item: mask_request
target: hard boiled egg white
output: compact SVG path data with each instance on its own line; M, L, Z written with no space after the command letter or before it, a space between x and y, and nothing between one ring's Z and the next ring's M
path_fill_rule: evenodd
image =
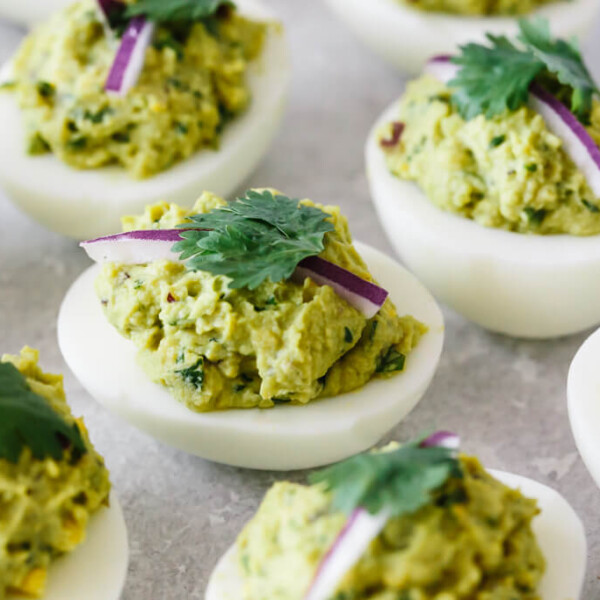
M516 18L495 16L463 16L421 11L404 5L395 0L325 0L332 9L369 48L396 67L410 73L417 73L429 58L435 55L453 53L460 44L485 41L485 33L514 35L518 31ZM596 0L558 0L535 11L528 17L544 17L549 20L552 32L561 38L582 37L589 33L600 10L600 3Z
M442 314L427 290L407 271L390 258L366 245L356 243L357 247L379 283L387 289L400 314L412 314L430 328L407 359L405 371L391 378L374 380L355 392L313 402L305 406L280 405L266 410L255 409L205 413L195 413L174 399L165 388L151 382L136 362L136 349L133 343L121 337L106 320L92 286L100 268L94 266L83 273L70 289L61 308L58 324L59 343L64 357L74 374L96 400L134 425L167 444L214 461L256 469L287 470L313 467L337 461L367 449L376 443L413 408L425 392L433 376L442 350L444 331Z
M189 206L197 199L198 190L209 189L222 196L230 195L255 168L267 150L278 128L284 109L290 74L287 45L282 27L270 27L263 54L249 66L248 79L253 96L249 109L225 127L218 151L203 150L168 170L148 179L135 180L122 167L112 166L90 170L78 170L60 161L53 155L31 156L26 153L26 136L15 94L0 93L0 185L15 204L46 227L64 235L80 239L89 239L120 230L120 216L142 212L145 206L164 199ZM237 0L237 5L241 13L259 19L271 19L271 15L255 0ZM5 67L4 74L0 81L10 79L9 67Z
M74 0L0 0L0 19L4 19L15 22L21 25L30 25L44 21L55 12L73 3Z
M86 534L86 540L71 553L54 561L49 569L46 590L42 600L119 600L125 583L128 565L128 544L126 527L122 511L116 496L112 493L109 508L103 508L91 518ZM10 596L6 600L17 600L17 598Z
M532 522L534 531L547 562L547 570L540 585L539 594L543 600L579 600L584 581L587 553L587 547L583 525L574 510L564 498L554 490L533 480L509 473L490 470L491 474L510 487L517 488L526 496L537 500L542 513ZM243 598L243 582L238 563L236 547L232 546L220 560L209 581L204 600L239 600Z
M600 488L600 437L598 433L600 429L600 371L598 367L600 356L600 329L588 338L578 351L570 366L567 389L569 416L572 430L579 451L589 471L596 483Z
M384 154L379 145L378 133L383 125L397 119L398 107L395 102L383 114L369 135L366 150L366 162L372 197L382 224L401 259L437 297L467 318L490 330L519 337L547 338L565 335L584 330L600 322L600 236L581 237L565 235L525 235L482 226L471 220L437 208L414 182L399 179L388 170Z

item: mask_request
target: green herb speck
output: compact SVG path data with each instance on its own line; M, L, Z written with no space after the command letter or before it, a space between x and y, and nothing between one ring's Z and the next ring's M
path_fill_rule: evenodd
M83 149L87 146L87 138L84 136L79 136L73 138L67 142L67 147L71 150L75 151Z
M37 93L42 97L46 99L52 98L54 95L56 90L54 85L48 82L44 81L39 81L36 85Z
M528 221L531 225L538 226L542 223L546 215L546 209L536 209L532 207L524 207L524 213L526 214Z
M600 208L597 206L591 203L585 199L582 199L582 202L585 207L592 213L598 213L600 212Z
M204 364L204 358L200 357L195 364L187 368L175 371L175 373L179 374L185 382L197 389L201 389L204 379L204 372L203 368Z
M379 360L376 369L376 373L389 373L403 370L405 365L406 356L398 351L392 346Z
M506 139L506 135L501 135L494 137L490 142L490 148L495 148L499 146L504 143Z

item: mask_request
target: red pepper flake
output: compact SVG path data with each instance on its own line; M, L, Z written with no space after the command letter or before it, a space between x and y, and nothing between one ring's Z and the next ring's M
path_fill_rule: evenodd
M169 292L168 296L167 297L167 301L170 303L172 303L176 301L175 297Z
M400 122L392 122L392 132L390 138L384 138L380 140L380 145L385 148L390 148L396 146L400 140L400 139L405 127L404 123Z

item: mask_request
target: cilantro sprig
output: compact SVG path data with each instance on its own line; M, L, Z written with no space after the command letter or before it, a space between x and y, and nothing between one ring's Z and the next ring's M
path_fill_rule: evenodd
M505 36L487 35L489 46L471 42L461 47L461 53L451 61L461 67L457 75L449 84L456 90L451 99L464 119L471 119L481 114L489 118L501 114L506 110L514 111L527 103L530 86L535 82L543 86L553 79L567 89L572 111L584 124L588 121L594 94L600 93L584 63L576 43L552 38L547 19L540 18L533 20L519 19L518 44L512 42Z
M71 448L80 455L84 454L87 450L79 429L75 424L69 425L59 414L55 413L45 399L31 391L25 378L15 366L9 363L0 363L0 457L16 464L24 448L28 447L36 459L52 458L60 461L66 448Z
M405 444L393 451L361 454L313 474L309 478L311 484L324 484L326 490L332 492L332 505L334 509L350 514L355 508L362 507L372 514L377 514L384 509L392 516L399 516L412 513L431 502L434 493L451 477L462 478L462 471L454 450L442 447L421 447L422 439Z
M142 15L151 21L161 23L187 22L200 20L213 16L222 6L235 7L233 0L138 0L137 2L128 5L125 11L125 16L129 18Z
M254 289L267 279L276 282L290 278L299 262L305 258L319 254L324 248L324 234L334 229L328 214L318 208L303 205L297 200L281 195L274 195L269 191L251 191L224 207L202 214L193 215L182 226L181 241L173 245L173 251L181 253L181 258L190 269L206 271L216 275L225 275L231 279L229 287Z

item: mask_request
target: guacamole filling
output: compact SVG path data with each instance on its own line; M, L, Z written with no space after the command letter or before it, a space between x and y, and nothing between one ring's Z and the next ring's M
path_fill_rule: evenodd
M432 12L439 12L460 15L521 15L529 13L542 6L556 0L396 0L405 5L425 11Z
M545 562L531 528L532 519L539 513L536 503L490 476L475 458L459 456L460 476L452 476L433 494L431 501L413 513L390 519L381 533L371 544L360 560L341 581L333 600L530 600L541 600L536 590L545 569ZM346 523L348 516L332 507L332 497L320 484L308 486L285 482L275 484L267 494L257 513L244 529L237 542L239 565L244 581L244 600L303 600L321 562Z
M28 151L32 154L52 153L70 166L81 169L92 169L115 163L123 167L135 178L145 178L161 172L202 149L218 147L220 135L227 123L245 110L252 98L247 79L249 64L259 56L264 44L266 25L243 18L232 8L222 8L212 17L188 23L160 23L146 54L144 68L136 85L123 97L107 94L104 87L119 44L118 34L108 28L96 0L81 0L56 15L28 36L18 52L14 62L14 85L9 88L16 93L26 127Z
M405 125L395 143L382 144L389 170L398 178L416 182L434 204L440 208L473 220L482 225L521 233L591 235L600 234L600 202L591 189L584 176L565 151L562 140L549 131L543 118L526 105L490 118L481 114L470 120L464 119L451 101L452 90L429 74L409 83L400 105L398 120ZM596 143L600 144L600 104L595 99L587 130ZM393 140L393 123L381 132L381 140Z
M336 395L359 388L376 376L389 376L404 369L405 359L427 328L410 316L399 316L389 298L374 317L369 319L339 296L328 286L320 286L307 278L300 284L287 279L274 283L268 278L255 288L231 288L226 276L190 270L183 264L162 260L143 265L105 264L96 282L97 294L108 320L121 334L136 343L140 364L152 380L167 387L174 397L196 412L234 408L271 407L277 404L305 404L317 398ZM334 229L325 234L322 257L370 281L374 281L365 264L353 246L347 223L337 207L321 207ZM190 214L205 213L227 204L220 198L206 192L190 211L173 204L161 203L148 207L142 216L123 219L125 231L156 228L169 229L183 223ZM306 206L318 206L304 200Z
M0 599L13 594L31 597L41 597L44 592L47 570L53 559L72 551L83 541L90 516L103 506L107 505L110 488L109 476L102 459L92 446L82 421L74 419L66 402L61 376L44 373L38 365L38 352L26 347L19 356L3 356L0 364L13 364L30 391L43 400L60 419L71 427L76 427L83 443L83 451L67 444L59 460L50 456L36 458L32 450L25 446L15 462L0 455ZM4 423L15 414L7 412L0 415ZM36 446L46 434L37 430ZM7 391L0 389L0 398ZM4 405L0 400L0 411Z

